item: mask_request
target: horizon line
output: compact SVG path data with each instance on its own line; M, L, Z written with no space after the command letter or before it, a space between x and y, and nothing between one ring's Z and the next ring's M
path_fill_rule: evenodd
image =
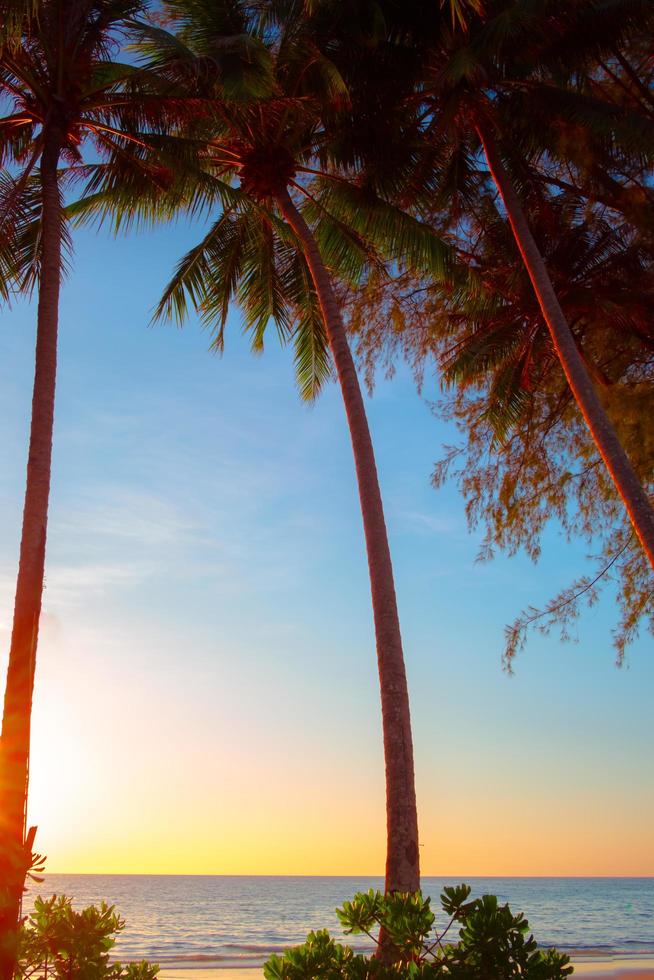
M233 873L163 872L106 872L100 871L86 872L43 871L42 875L64 875L68 877L94 876L99 877L191 877L206 878L210 877L239 878L374 878L385 879L383 874L367 873L348 874L288 873ZM617 879L654 879L654 873L636 874L514 874L472 874L422 873L421 878L450 878L471 879L495 878L540 879Z

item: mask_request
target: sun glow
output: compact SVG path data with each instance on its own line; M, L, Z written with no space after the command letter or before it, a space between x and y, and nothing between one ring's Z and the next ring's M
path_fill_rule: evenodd
M238 720L238 707L217 694L209 717L178 700L178 688L136 672L129 687L121 681L108 654L110 638L95 637L95 658L88 658L90 633L72 631L46 618L41 651L41 672L34 712L30 820L39 825L36 849L48 855L48 870L73 873L382 874L385 848L384 804L381 753L375 752L364 770L327 739L319 752L315 739L330 733L329 717L316 715L315 731L298 740L252 716ZM496 779L496 789L479 774L471 784L463 770L474 771L472 759L443 786L432 754L422 752L418 758L423 873L450 875L654 874L646 788L639 808L616 797L610 808L586 788L569 786L554 806L548 786L528 785L512 793Z

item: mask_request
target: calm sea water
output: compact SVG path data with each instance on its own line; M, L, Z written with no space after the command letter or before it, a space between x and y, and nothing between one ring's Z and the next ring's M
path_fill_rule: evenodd
M335 935L341 935L334 908L359 890L381 887L382 878L315 877L48 875L44 884L31 886L26 905L34 895L67 894L81 907L104 899L115 905L128 924L118 943L117 955L125 959L149 959L164 965L207 967L257 966L270 954L302 941L308 930L327 927ZM635 956L654 956L654 878L466 878L475 895L491 892L510 904L514 911L525 911L539 944L557 946L574 954L589 953ZM423 878L423 890L437 899L443 884L457 884L461 879Z

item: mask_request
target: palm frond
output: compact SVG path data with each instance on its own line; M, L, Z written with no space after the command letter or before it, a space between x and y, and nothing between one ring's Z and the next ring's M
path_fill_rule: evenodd
M153 314L153 321L164 319L173 320L179 325L183 324L189 314L189 303L206 317L217 323L217 336L221 338L229 304L241 268L233 256L238 254L239 232L238 217L227 211L211 227L203 239L180 260L173 276L167 285ZM234 270L228 279L215 282L210 302L205 304L217 257L229 256L227 261L233 264ZM216 295L217 290L221 290L220 296Z
M360 237L362 241L369 242L382 255L404 268L430 275L440 279L447 278L452 266L453 255L451 247L439 236L432 225L421 221L396 205L386 201L372 192L350 183L319 178L317 182L320 192L317 199L327 214L349 228Z
M296 377L299 392L304 401L313 401L318 396L324 384L332 375L331 355L323 317L318 298L304 257L298 250L289 250L286 267L283 272L284 289L293 310L293 340Z

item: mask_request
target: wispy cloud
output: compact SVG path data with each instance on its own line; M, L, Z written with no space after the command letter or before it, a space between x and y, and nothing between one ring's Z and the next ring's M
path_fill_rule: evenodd
M61 518L56 511L51 515L44 587L43 608L47 611L63 611L110 594L131 589L156 575L166 553L181 551L185 542L194 540L202 532L198 525L182 516L174 503L152 494L104 485L97 495L86 491L67 501ZM6 563L0 571L0 630L9 627L15 584L16 567Z
M141 563L109 564L53 565L46 575L44 597L44 606L57 608L77 606L91 598L104 595L117 588L129 588L141 583L155 572L155 566L146 562Z
M115 589L129 588L141 583L156 571L156 566L148 562L132 563L95 563L61 564L50 562L46 568L43 603L44 609L58 609L78 606L92 598L104 595ZM0 572L0 594L5 612L9 611L15 587L15 578L10 569L6 568ZM6 630L10 628L6 614L0 621L0 630Z
M403 511L399 516L403 524L411 530L418 533L431 534L454 534L460 532L462 529L461 521L447 514L441 515L426 514L418 511Z
M51 531L63 540L82 537L88 539L99 537L140 542L144 546L167 545L196 536L201 530L197 524L182 515L172 502L156 495L112 487L104 487L101 498L85 498L68 504L65 518L57 520Z

